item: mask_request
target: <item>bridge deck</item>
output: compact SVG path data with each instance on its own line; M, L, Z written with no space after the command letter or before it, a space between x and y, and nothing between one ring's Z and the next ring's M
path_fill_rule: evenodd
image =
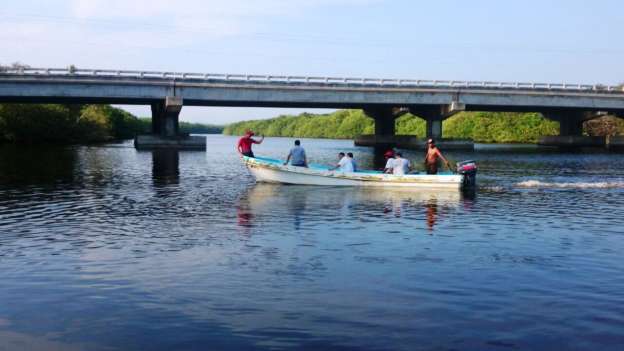
M63 77L128 78L150 80L172 80L197 82L250 83L300 85L342 86L353 87L379 87L460 88L469 88L517 90L597 92L606 93L610 92L624 94L624 86L595 84L519 82L472 81L450 80L429 80L382 78L325 77L315 76L292 76L270 75L236 74L194 73L124 70L79 69L63 68L0 68L0 75L4 77L9 76L33 76L37 77L46 76Z
M217 106L329 107L334 108L364 108L372 105L395 106L436 106L460 103L467 110L503 111L542 111L562 109L573 109L590 111L603 110L621 114L624 110L624 87L612 86L560 83L540 83L430 80L287 76L267 75L214 74L84 69L22 68L14 69L3 68L0 72L0 101L112 103L129 104L150 104L170 96L182 98L184 105Z

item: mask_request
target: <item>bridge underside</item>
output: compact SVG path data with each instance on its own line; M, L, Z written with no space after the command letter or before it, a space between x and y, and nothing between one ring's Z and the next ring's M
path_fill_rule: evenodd
M458 103L453 103L446 105L414 105L407 107L364 107L365 114L375 120L375 135L366 135L356 138L355 144L361 146L374 146L382 148L399 147L413 149L423 149L426 145L426 139L435 139L438 145L447 149L471 149L475 146L471 140L450 140L442 138L442 121L458 112L465 110L465 105ZM395 135L395 127L396 119L407 112L426 120L426 133L425 138L418 138L414 136Z
M599 110L624 117L624 91L591 89L585 90L579 85L577 90L541 88L535 86L522 88L500 85L496 88L490 88L485 84L481 86L415 86L409 87L380 85L343 83L339 84L324 82L272 83L269 76L266 81L232 81L227 78L209 79L162 78L111 76L64 74L57 75L37 71L36 74L0 74L0 102L35 103L73 103L149 105L152 110L152 134L136 137L137 148L159 147L174 148L205 148L205 140L179 134L178 119L182 106L282 107L319 108L348 108L363 109L375 122L375 135L357 140L363 144L395 144L403 136L395 136L395 120L401 115L408 112L424 119L427 124L425 138L442 139L442 121L460 111L542 112L547 118L560 122L560 140L578 141L582 134L582 121L596 117ZM423 144L423 139L407 144Z
M522 112L540 112L545 118L559 122L559 135L541 137L538 143L544 146L573 147L615 147L620 138L610 138L583 135L583 126L584 122L607 115L606 111L590 111L583 109L559 109L538 107L521 109L515 108L497 108L478 106L466 106L459 104L433 106L427 105L403 108L393 107L368 107L364 109L364 113L375 120L375 135L363 135L356 138L355 144L359 146L376 146L382 148L396 147L414 149L424 149L426 145L426 139L432 138L445 149L474 149L474 144L472 140L444 139L442 132L442 122L456 113L462 111ZM426 121L426 134L420 138L408 135L395 135L395 119L408 112ZM610 114L620 118L624 118L624 113L618 111Z

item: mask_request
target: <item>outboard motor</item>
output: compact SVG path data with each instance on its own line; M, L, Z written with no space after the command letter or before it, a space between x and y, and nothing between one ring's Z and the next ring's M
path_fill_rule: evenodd
M463 176L463 188L473 188L476 186L476 182L477 166L475 161L471 160L459 162L457 164L457 172Z

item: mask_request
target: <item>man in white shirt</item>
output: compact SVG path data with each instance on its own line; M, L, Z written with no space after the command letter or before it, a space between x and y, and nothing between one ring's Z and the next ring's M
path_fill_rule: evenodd
M338 155L339 161L334 167L329 170L337 170L341 172L354 172L353 165L353 164L349 158L342 152L341 151Z
M388 158L386 164L384 168L384 173L388 173L389 174L393 173L394 167L394 158Z
M389 174L393 173L394 165L394 152L387 151L384 155L387 161L385 166L384 169L384 173L388 173Z
M395 158L393 162L393 172L391 172L395 175L403 175L408 173L411 169L411 165L408 159L402 158L402 154L398 151L395 156Z

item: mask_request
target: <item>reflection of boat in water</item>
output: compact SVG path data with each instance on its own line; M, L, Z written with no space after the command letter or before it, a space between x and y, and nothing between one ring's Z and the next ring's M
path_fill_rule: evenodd
M241 199L250 212L257 214L268 212L277 212L281 209L286 212L298 212L304 208L326 209L335 209L353 206L361 206L361 210L365 213L369 210L373 212L388 208L395 209L407 206L417 208L425 207L430 204L434 204L440 208L447 208L458 207L462 201L463 197L462 193L458 191L430 191L423 189L416 191L407 191L402 188L358 188L336 187L311 188L306 186L287 186L276 184L258 183L249 189L248 193Z
M310 168L285 165L280 160L258 157L254 158L243 157L245 163L258 182L263 182L304 185L343 186L353 186L395 188L443 189L459 189L466 184L473 183L476 170L470 174L460 174L444 173L435 175L419 174L394 175L376 171L366 171L348 172L332 171L327 167L319 165L310 165Z
M447 191L432 191L425 189L410 191L404 188L332 187L316 187L262 183L258 183L248 189L247 193L240 197L237 209L240 226L249 230L257 222L276 221L283 224L290 223L297 230L305 225L315 225L312 223L339 222L355 216L359 220L370 221L383 220L384 216L405 217L424 221L430 231L442 219L452 214L468 201L463 193L455 190Z
M358 189L338 187L316 188L312 189L305 186L285 186L277 184L265 183L258 183L250 188L246 197L253 207L259 208L273 201L280 201L286 198L296 199L304 202L313 199L320 201L326 201L332 203L339 203L348 200L348 201L365 203L406 202L423 203L434 200L438 201L439 203L451 205L458 205L462 197L462 193L457 191L430 191L426 190L412 191L400 188L356 188Z

